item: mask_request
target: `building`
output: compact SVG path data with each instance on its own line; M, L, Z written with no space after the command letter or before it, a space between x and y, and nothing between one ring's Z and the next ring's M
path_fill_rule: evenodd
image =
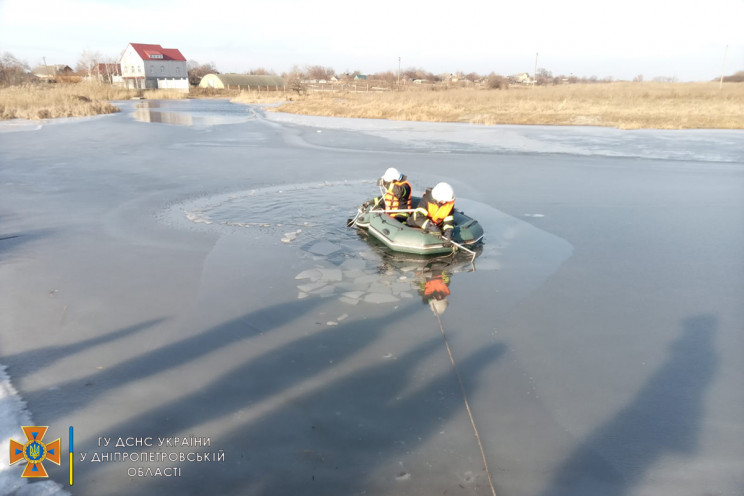
M73 69L66 65L62 64L58 64L56 65L41 65L33 69L32 74L37 78L49 82L54 82L62 78L72 76L74 72Z
M207 74L200 80L199 87L204 88L229 89L255 89L278 90L283 90L285 82L281 77L269 75L226 74Z
M92 69L91 74L91 78L99 82L112 84L113 83L122 83L121 72L121 65L118 63L97 63Z
M189 89L187 61L178 49L167 49L155 44L148 44L130 43L123 52L120 61L122 81L127 88L142 89L177 89L185 91Z

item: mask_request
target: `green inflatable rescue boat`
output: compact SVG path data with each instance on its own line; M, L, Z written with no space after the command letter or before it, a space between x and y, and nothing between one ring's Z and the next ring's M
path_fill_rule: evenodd
M426 232L419 228L409 226L404 222L400 222L393 217L394 213L387 213L382 210L369 207L360 208L355 219L350 219L349 225L354 225L367 231L372 236L394 251L422 255L435 255L451 253L457 245L451 244L445 244L441 235ZM454 229L452 239L455 243L464 247L471 247L483 240L484 232L478 221L470 217L455 208L453 212L454 220ZM411 198L414 205L418 203L419 198Z

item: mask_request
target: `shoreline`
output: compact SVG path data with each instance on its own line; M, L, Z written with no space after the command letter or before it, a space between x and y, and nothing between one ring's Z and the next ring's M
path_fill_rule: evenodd
M0 122L22 118L36 121L66 117L79 117L112 113L120 111L111 101L131 99L135 95L145 100L226 98L234 103L255 104L276 104L267 111L301 115L375 119L392 121L458 123L492 125L590 126L623 129L660 129L669 130L692 129L744 129L744 83L725 83L720 89L718 83L617 83L578 84L497 90L458 88L435 90L431 88L397 91L324 92L297 94L285 92L245 91L228 90L221 93L199 89L186 93L164 90L149 90L139 92L95 85L63 85L51 87L0 88Z

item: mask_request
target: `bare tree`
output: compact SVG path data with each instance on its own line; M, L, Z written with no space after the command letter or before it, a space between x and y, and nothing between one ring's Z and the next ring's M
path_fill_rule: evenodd
M472 72L464 76L464 80L465 79L474 83L479 81L483 78L478 74L474 72Z
M732 75L726 76L723 78L723 82L744 82L744 71L738 71Z
M509 89L509 83L508 79L500 75L498 75L492 72L487 76L486 81L486 86L490 89Z
M275 75L275 71L267 70L263 68L255 68L257 69L252 69L246 74L253 75Z
M536 75L536 85L544 85L553 83L553 77L552 72L544 68L538 68Z
M390 71L384 72L375 74L371 77L375 80L383 81L389 85L394 85L397 81L397 75Z
M198 86L202 78L208 74L220 74L213 61L206 64L201 64L194 60L189 60L187 63L188 76L190 85L194 86Z
M332 68L328 67L324 67L319 65L313 66L307 66L305 72L308 79L319 80L327 80L334 76L335 72Z
M79 75L87 74L87 78L91 79L94 67L98 64L102 57L100 53L96 51L85 49L81 53L76 66L76 70Z
M286 81L286 87L295 92L299 95L306 92L306 88L303 82L306 78L306 74L296 65L291 68L289 72L282 74L282 78Z
M5 52L0 58L0 85L4 86L9 85L18 85L32 80L28 64L18 59L8 52Z

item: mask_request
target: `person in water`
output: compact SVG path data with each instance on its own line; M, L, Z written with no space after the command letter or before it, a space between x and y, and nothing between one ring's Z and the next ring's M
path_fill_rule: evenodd
M420 227L423 231L442 235L446 243L450 242L454 229L454 221L453 212L455 200L453 189L448 183L441 182L432 188L427 188L423 196L412 215L407 220L407 225L415 227Z
M383 203L385 211L392 210L411 210L411 194L412 188L405 175L401 174L398 169L392 167L387 169L382 177L378 179L378 185L385 189L384 193L381 197L377 197L370 203L374 208ZM392 216L403 223L409 216L409 212L394 212ZM371 205L368 201L363 207Z
M420 280L418 293L422 298L422 302L429 305L432 311L438 315L442 315L448 306L448 297L450 294L449 284L451 275L443 267L439 267L438 264L433 263L426 266L421 274L422 279Z

